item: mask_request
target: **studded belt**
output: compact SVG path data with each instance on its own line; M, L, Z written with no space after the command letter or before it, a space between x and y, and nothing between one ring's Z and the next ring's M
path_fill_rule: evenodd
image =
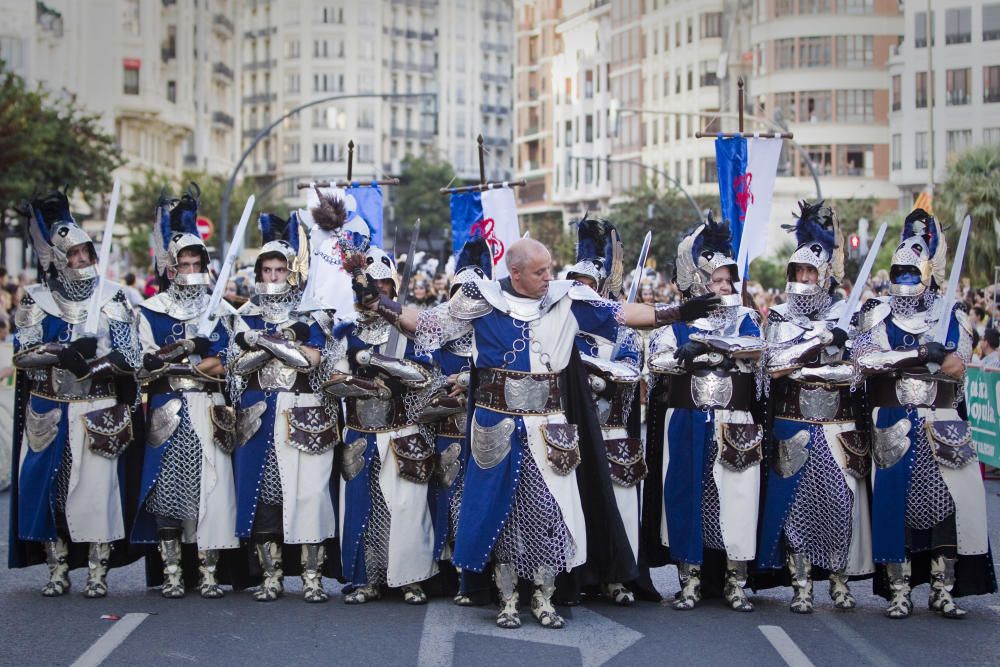
M668 406L674 408L694 409L698 410L711 408L720 409L749 411L755 392L754 378L751 374L701 370L671 378L668 397Z
M488 369L481 372L479 385L475 395L477 405L493 410L510 414L537 415L557 413L561 410L559 373L529 373L506 371L498 369Z
M788 378L782 378L774 383L772 390L775 417L816 422L849 422L855 419L852 397L849 386L830 386L819 384L798 382Z
M904 376L877 376L868 379L868 393L872 407L919 407L952 408L955 401L955 383Z
M467 414L464 412L452 415L447 418L440 421L437 433L437 436L451 438L466 438Z
M69 370L51 368L47 370L44 379L31 380L30 393L53 401L69 401L94 400L116 396L115 384L107 380L93 380L73 381L74 377Z
M274 387L268 388L262 387L257 373L253 373L248 376L247 383L245 390L250 391L292 392L295 393L314 393L307 374L297 373L295 378L289 387Z
M394 398L386 400L375 398L346 398L346 425L353 430L364 432L382 432L400 429L407 425L406 412L401 398Z
M155 394L174 393L178 394L185 393L212 393L220 391L221 383L214 382L210 382L188 377L177 377L171 378L163 376L156 379L148 385L146 390L150 395Z
M633 389L635 385L631 383L613 383L608 396L599 396L596 402L598 421L603 428L614 428L625 427L626 405L634 395Z

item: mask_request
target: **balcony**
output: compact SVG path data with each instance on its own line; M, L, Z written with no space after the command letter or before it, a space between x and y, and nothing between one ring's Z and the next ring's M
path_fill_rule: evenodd
M276 67L277 63L276 59L268 59L264 60L256 61L249 63L245 63L243 67L244 71L256 71L266 69L270 69Z
M508 53L511 49L510 45L506 44L497 43L489 42L483 42L482 47L483 51L488 52L501 53Z
M277 97L276 93L258 93L252 95L243 97L243 103L251 105L263 104L267 104L275 102Z
M505 106L500 105L496 105L480 104L480 112L484 114L488 114L505 115L509 113L509 108Z
M212 120L213 124L221 125L231 129L235 126L234 119L231 115L221 111L216 111L212 113Z
M510 77L506 75L488 72L481 72L480 77L482 82L493 83L500 85L507 85L510 81Z
M391 138L414 139L424 141L431 141L435 137L435 133L431 131L392 127L390 131Z
M497 11L483 10L481 13L481 17L483 21L493 21L505 23L509 23L513 18L509 13Z
M505 149L510 146L510 140L506 138L498 137L484 137L484 145L490 147L500 148Z
M217 75L231 81L235 80L233 70L223 63L221 62L217 62L213 64L212 71L213 75Z
M198 162L196 154L185 154L183 158L183 162L185 167L196 167Z
M245 128L242 133L243 138L247 139L251 139L255 138L260 131L260 128Z
M229 36L233 35L235 31L235 27L232 21L222 13L213 15L213 28Z

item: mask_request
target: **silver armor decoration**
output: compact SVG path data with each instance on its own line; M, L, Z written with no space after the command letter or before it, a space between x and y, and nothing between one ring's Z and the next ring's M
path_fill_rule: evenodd
M455 316L450 313L450 306L464 291L464 287L449 301L433 308L421 311L418 316L415 338L415 353L419 356L429 355L438 349L447 341L457 339L466 335L472 330L472 319L489 312L493 309L484 299L480 301L481 308L473 312L459 312Z
M938 387L937 381L932 380L928 380L912 377L901 377L896 380L895 385L895 390L897 398L900 404L905 406L912 405L933 405L937 395Z
M781 477L788 478L797 473L805 463L809 456L808 445L810 437L808 429L798 431L792 438L778 440L778 453L776 461L776 469Z
M183 521L188 520L197 520L200 510L203 445L196 432L186 405L181 404L178 416L178 424L170 435L170 443L163 452L159 472L154 485L147 498L146 505L148 511L158 517L164 517Z
M182 598L186 594L181 566L181 543L179 537L173 536L168 538L161 539L159 543L159 552L163 562L163 577L164 581L161 591L162 597L170 599Z
M182 398L172 398L159 407L151 411L147 440L152 447L158 447L164 444L176 430L181 421L180 413L182 405Z
M884 614L891 618L906 618L912 613L911 588L910 584L911 568L911 561L907 560L901 563L886 563L886 575L892 596Z
M183 322L187 322L199 318L207 307L211 297L206 291L206 286L201 284L193 285L180 285L175 278L166 291L162 293L161 300L165 303L167 315Z
M787 292L788 313L794 317L815 318L822 319L832 304L832 297L826 292L822 292L806 295Z
M299 375L298 371L293 367L288 366L284 361L272 358L263 367L258 370L258 380L262 389L266 391L279 391L290 390L294 385Z
M505 459L511 448L510 439L515 430L515 421L511 418L504 418L496 425L489 427L480 425L477 421L473 422L471 441L473 457L481 469L489 469L496 466Z
M84 591L85 598L102 598L107 596L108 588L106 579L112 547L111 543L90 543L88 554L88 573Z
M368 586L376 588L372 597L378 597L377 587L387 583L387 571L389 559L389 545L392 517L379 482L382 461L380 456L376 455L372 457L368 475L368 492L371 499L371 507L364 531L364 553L366 573L368 578Z
M548 401L551 386L548 378L541 380L526 376L522 378L506 378L504 385L504 394L506 403L509 409L515 411L538 412L544 409Z
M712 373L705 375L691 375L691 394L693 402L700 408L725 407L731 402L733 394L732 378L727 375L718 375Z
M461 444L457 442L452 442L439 455L437 470L440 483L443 488L450 488L457 477L461 469Z
M46 563L49 570L49 579L44 586L41 592L44 597L56 597L66 594L69 590L70 586L68 558L69 553L66 541L58 537L55 541L45 542Z
M58 407L40 414L28 405L26 413L25 428L26 440L30 449L35 452L40 452L46 449L53 441L58 433L62 410Z
M900 351L884 351L875 349L874 351L865 351L858 356L858 364L860 368L867 372L875 372L895 368L900 364L916 358L920 352L916 349Z
M237 377L246 375L259 369L272 359L271 355L264 350L258 350L242 351L240 347L235 347L236 360L232 367L231 380L233 376ZM238 403L238 396L236 396L233 401Z
M261 418L267 409L267 405L266 401L259 401L239 411L238 410L236 429L237 437L237 441L240 446L245 445L249 440L260 429L262 422Z
M87 320L89 300L97 281L85 281L87 287L70 296L65 295L65 290L73 288L80 288L81 284L74 282L66 286L57 282L56 289L51 290L52 297L58 306L63 320L71 324L82 324Z
M392 401L375 398L357 399L356 406L358 418L362 427L371 430L384 428L389 424L392 411Z
M906 453L910 446L909 434L911 427L910 421L905 418L885 428L874 427L873 434L872 456L875 463L879 468L889 468L896 464Z
M397 359L389 357L367 350L360 350L356 356L357 362L363 366L371 366L380 370L392 377L397 379L409 388L423 388L431 381L428 372L417 363L407 359Z
M835 389L828 389L821 387L810 388L803 386L799 392L799 408L802 415L808 421L831 421L836 415L840 406L840 392Z
M854 367L848 362L846 363L833 363L815 367L806 367L796 371L791 374L792 379L802 382L826 383L833 384L846 385L850 383L854 376Z
M261 317L267 322L273 324L283 324L291 320L291 311L300 302L301 291L297 289L289 289L279 294L262 294L255 297L261 310Z
M914 453L910 470L910 482L906 492L906 525L912 528L923 530L935 527L956 511L955 503L950 491L942 476L941 467L932 454L926 426L926 420L919 417L913 425L912 436Z
M772 349L768 357L767 366L769 372L776 372L791 369L801 365L810 357L830 342L832 336L824 331L822 334L803 339L799 342L785 345L777 349Z
M247 341L270 353L276 361L293 368L302 369L308 369L311 365L309 360L302 351L299 343L284 339L276 340L272 337L259 335L257 331L249 331L247 335Z
M367 439L362 437L355 440L349 443L344 443L344 449L341 467L343 476L347 482L354 479L361 471L365 467L364 454L367 447Z
M256 551L263 576L263 580L259 589L254 594L254 599L258 601L273 601L283 593L283 568L281 546L278 542L268 541L256 544Z

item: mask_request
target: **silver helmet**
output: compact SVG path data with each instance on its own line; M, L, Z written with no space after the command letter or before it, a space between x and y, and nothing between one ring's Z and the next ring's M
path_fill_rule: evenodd
M782 226L785 230L795 233L797 248L789 258L786 270L786 294L805 297L819 297L831 294L835 287L842 282L844 273L844 261L843 238L839 221L833 208L824 205L824 200L811 204L803 200L799 202L800 209L794 224ZM813 266L817 273L816 283L800 282L796 279L797 265Z
M274 214L262 213L259 219L259 224L264 242L257 254L254 267L255 279L255 293L261 295L270 295L283 294L292 288L301 289L308 275L308 261L309 257L308 238L304 227L299 223L297 214L293 212L287 221ZM281 258L285 260L288 270L288 276L285 282L276 284L264 283L262 279L262 263L269 258Z
M383 250L375 246L371 246L366 253L366 264L365 273L371 280L391 280L393 285L394 294L398 294L399 290L399 280L396 269L396 265L392 257Z
M731 230L727 222L716 222L709 212L706 222L699 225L681 241L678 247L675 265L675 282L685 297L696 297L711 293L710 285L713 273L720 268L726 267L729 271L731 283L739 282L739 273L737 265L732 255Z
M586 215L577 224L578 241L576 251L576 263L569 267L567 273L567 279L577 279L581 277L588 277L593 281L595 289L602 297L616 299L622 294L624 270L623 263L623 246L616 228L611 222L601 219L591 219Z
M947 243L940 224L936 219L923 209L915 209L906 217L900 243L893 253L890 271L890 295L894 296L911 297L923 295L927 290L940 290L945 284L945 266L947 250Z
M70 213L68 199L64 193L55 192L34 200L29 204L29 233L41 269L39 274L54 282L66 296L83 298L91 292L98 276L96 251L92 239L76 222ZM81 268L71 268L69 258L72 248L85 245L92 261L89 266Z
M156 272L163 287L173 284L181 286L204 286L209 284L209 254L197 228L197 213L199 204L200 190L194 182L180 199L170 199L161 194L157 207L155 227L153 235L153 247ZM180 275L175 272L181 253L193 251L199 255L201 263L201 272ZM176 273L171 279L167 272L172 270Z

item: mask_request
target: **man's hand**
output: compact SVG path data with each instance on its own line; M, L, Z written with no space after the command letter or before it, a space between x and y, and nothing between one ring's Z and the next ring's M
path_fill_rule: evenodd
M684 321L689 322L706 316L722 302L719 297L713 294L707 294L690 299L680 305L680 319Z
M246 351L250 351L256 349L256 345L251 343L247 339L247 332L240 331L242 332L237 333L234 339L237 345L242 349Z
M65 348L58 353L59 365L63 368L70 371L79 379L86 377L89 373L89 365L83 356L77 351L70 346Z
M96 355L97 349L97 338L92 336L80 338L69 343L67 347L77 353L86 360L92 358Z
M705 353L709 350L708 346L702 342L689 340L678 348L674 353L674 357L685 367L690 367L693 363L696 357Z
M143 357L143 366L145 370L151 373L158 371L164 367L166 363L165 361L156 355L147 352Z
M375 285L371 282L362 282L356 278L352 280L352 288L355 293L357 302L363 309L373 310L375 305L379 302L380 293Z
M940 365L943 363L949 352L944 345L936 341L932 341L922 346L921 353L921 357L925 358L927 362L934 363Z
M193 353L202 357L208 355L211 346L211 342L207 337L197 336L190 340L193 344Z
M295 322L287 327L286 327L285 331L291 332L293 336L292 340L299 342L304 342L308 340L310 336L310 326L304 322Z
M830 332L833 338L832 339L831 345L842 348L848 339L849 337L847 332L843 329L839 327L835 327Z

